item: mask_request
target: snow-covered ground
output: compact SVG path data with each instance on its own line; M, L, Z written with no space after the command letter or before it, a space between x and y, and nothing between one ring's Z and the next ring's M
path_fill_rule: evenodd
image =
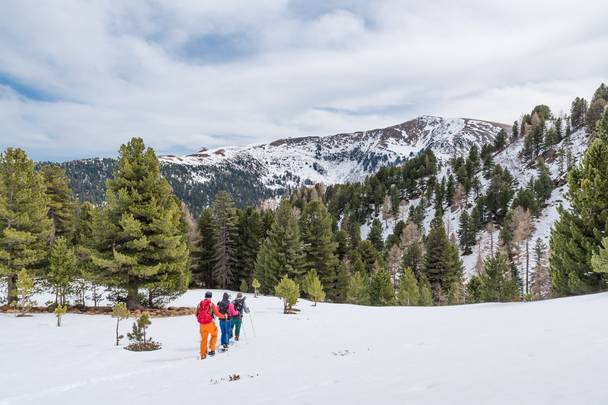
M608 293L586 296L530 303L486 304L449 307L394 307L376 308L347 305L299 303L300 315L282 315L281 300L273 297L248 298L252 311L255 334L250 319L245 319L242 339L227 352L204 361L197 360L199 340L197 323L193 316L154 319L149 331L153 337L163 343L163 349L155 352L135 353L113 346L115 320L107 316L67 315L61 328L56 328L53 314L39 314L27 319L0 313L0 404L234 404L548 404L608 404L608 392L603 371L608 363L608 323L601 320L608 304ZM195 306L201 297L202 291L190 291L174 304ZM242 378L228 383L228 376L237 373ZM125 333L132 325L131 319L121 325Z

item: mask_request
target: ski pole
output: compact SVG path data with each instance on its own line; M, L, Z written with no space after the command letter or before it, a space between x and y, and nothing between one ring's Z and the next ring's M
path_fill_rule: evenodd
M257 338L253 322L253 315L252 317L253 312L250 308L249 318L251 323L252 329L254 336L255 337Z

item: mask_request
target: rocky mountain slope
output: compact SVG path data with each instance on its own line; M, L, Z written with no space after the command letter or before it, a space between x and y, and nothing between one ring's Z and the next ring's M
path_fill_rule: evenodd
M221 190L230 191L239 206L256 204L265 199L282 195L298 187L317 183L332 184L359 181L383 166L397 165L427 148L431 148L440 160L467 153L472 145L482 145L493 141L498 131L510 128L503 124L471 119L447 119L439 117L424 116L387 128L322 137L287 138L260 145L227 147L209 150L204 148L194 154L183 156L166 155L160 157L162 174L168 179L177 195L196 213L212 202L216 193ZM111 174L113 161L109 159L88 159L63 163L73 187L80 199L87 199L99 202L103 200L105 179Z

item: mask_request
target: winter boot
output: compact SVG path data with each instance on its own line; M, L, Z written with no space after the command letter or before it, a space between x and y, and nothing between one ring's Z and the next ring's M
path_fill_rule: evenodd
M239 341L239 336L235 336L235 340L238 341Z
M211 351L207 354L212 357L213 356L216 354L215 351Z

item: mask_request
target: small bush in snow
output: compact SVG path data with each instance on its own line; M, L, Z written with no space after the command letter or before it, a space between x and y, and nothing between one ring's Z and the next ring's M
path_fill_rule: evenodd
M67 305L57 305L54 310L54 313L57 319L57 327L61 327L61 320L63 315L67 313Z
M275 292L277 296L283 299L284 307L284 313L287 314L292 312L292 307L296 304L299 297L299 288L298 284L285 275L275 287Z
M121 320L127 319L131 315L125 303L118 303L113 306L112 317L117 319L116 328L116 346L118 346L120 341L124 336L119 334L119 325Z
M127 335L131 343L124 349L135 351L151 351L161 349L161 344L152 340L152 339L146 337L147 328L151 323L148 314L144 313L133 323L132 332L128 333Z

